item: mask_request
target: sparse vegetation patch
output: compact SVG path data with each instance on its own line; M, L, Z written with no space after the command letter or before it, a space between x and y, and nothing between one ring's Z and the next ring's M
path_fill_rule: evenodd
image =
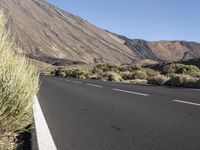
M72 77L86 79L90 79L103 80L119 82L127 83L142 84L149 84L167 86L185 87L192 88L199 88L199 84L200 70L196 66L179 64L173 64L173 63L163 67L162 71L157 71L147 67L143 67L139 65L126 65L120 66L109 64L101 64L90 66L81 66L77 66L65 68L60 68L55 70L50 73L54 75L62 77Z
M14 49L13 42L10 38L10 36L6 28L6 19L2 11L0 11L0 69L0 127L0 149L4 150L15 149L16 145L15 144L15 138L18 133L23 132L24 128L33 123L32 115L32 111L33 97L37 93L38 89L38 83L39 75L35 69L27 59L23 56L15 54Z

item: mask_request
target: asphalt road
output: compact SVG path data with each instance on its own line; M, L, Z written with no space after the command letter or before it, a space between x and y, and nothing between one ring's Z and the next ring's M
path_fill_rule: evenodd
M41 77L41 88L38 95L39 102L56 146L58 150L200 150L200 90L161 87L149 86L142 86L116 83L91 80L66 79L47 77Z

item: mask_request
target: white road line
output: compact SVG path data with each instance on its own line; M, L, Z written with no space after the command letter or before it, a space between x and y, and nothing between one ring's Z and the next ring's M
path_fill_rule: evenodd
M150 96L147 94L141 93L130 91L119 89L113 88L114 91L116 91L128 93L137 95L146 96Z
M103 86L92 84L87 83L86 85L94 87L102 88Z
M82 84L82 82L77 81L73 81L73 82L78 84Z
M34 99L33 112L35 124L37 138L38 148L40 150L57 150L57 149L54 142L51 134L47 124L46 122L43 114L39 103L37 98L35 95Z
M191 105L200 106L200 104L198 103L191 102L179 100L174 100L172 101L177 102Z

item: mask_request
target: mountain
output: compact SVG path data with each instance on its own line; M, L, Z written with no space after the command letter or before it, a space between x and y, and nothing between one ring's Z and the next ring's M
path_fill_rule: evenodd
M73 64L106 63L116 63L114 64L131 63L143 59L150 59L158 61L165 61L169 62L174 61L181 60L182 58L187 59L199 57L200 59L200 44L195 42L175 41L166 41L152 42L141 40L134 40L106 31L95 26L83 19L79 17L66 12L42 0L0 0L0 6L4 11L8 19L8 26L10 27L12 35L15 37L15 44L18 48L17 52L25 54L30 58L41 68L55 66L61 66Z
M120 39L124 40L124 44L128 47L133 50L136 55L141 59L148 59L155 60L161 62L174 62L192 59L199 58L200 58L200 43L195 42L179 41L153 41L151 42L143 40L138 39L134 39L132 40L125 37L114 34L115 35L119 37Z

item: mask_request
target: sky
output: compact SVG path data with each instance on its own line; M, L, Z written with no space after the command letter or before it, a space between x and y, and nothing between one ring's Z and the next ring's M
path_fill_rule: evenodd
M108 30L112 32L126 36L132 39L143 39L151 41L164 40L183 40L200 42L200 0L45 0L48 2L55 5L60 8L68 12L81 17L86 20L98 27Z

